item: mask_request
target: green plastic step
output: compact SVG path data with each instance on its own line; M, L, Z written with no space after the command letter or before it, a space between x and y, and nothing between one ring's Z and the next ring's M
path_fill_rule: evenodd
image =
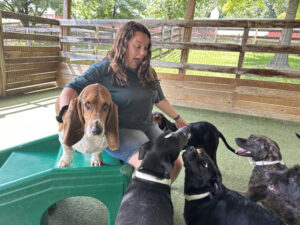
M57 202L63 199L76 196L86 196L98 199L105 205L108 211L108 215L107 224L114 225L115 221L122 197L131 179L133 169L130 165L121 163L120 160L113 158L103 151L102 156L106 166L94 167L90 166L90 155L74 152L74 157L73 162L70 167L64 168L56 168L56 163L59 158L62 151L57 135L55 135L0 151L0 224L13 225L34 225L47 224L47 209Z
M31 176L45 171L55 167L56 158L58 153L50 152L12 152L6 161L0 169L0 185L6 183L21 179L22 178Z
M90 161L92 154L83 154L79 152L75 151L74 150L73 159L73 160L70 166L71 168L86 167L90 167ZM102 154L102 158L105 164L105 166L120 165L122 165L121 161L109 155L106 151L102 151L101 156ZM59 150L57 157L57 162L58 162L62 154L62 147L60 147Z

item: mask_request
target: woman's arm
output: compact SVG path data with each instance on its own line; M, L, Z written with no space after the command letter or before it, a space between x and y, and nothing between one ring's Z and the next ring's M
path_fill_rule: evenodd
M177 128L178 128L189 125L184 120L176 111L170 104L167 99L164 99L154 105L170 117L174 119L176 119L175 122Z

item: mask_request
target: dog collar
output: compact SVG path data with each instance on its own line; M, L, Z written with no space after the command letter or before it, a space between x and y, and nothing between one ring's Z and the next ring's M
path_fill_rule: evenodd
M205 193L193 195L188 195L186 194L184 195L186 200L189 201L202 199L208 196L209 196L210 192L207 192Z
M278 160L276 161L255 161L249 160L249 163L253 166L262 166L275 164L280 163L283 165L285 164L283 162Z
M137 171L136 170L135 175L136 177L146 180L154 182L163 184L168 185L170 186L171 182L170 183L170 179L160 179L154 176L147 174Z

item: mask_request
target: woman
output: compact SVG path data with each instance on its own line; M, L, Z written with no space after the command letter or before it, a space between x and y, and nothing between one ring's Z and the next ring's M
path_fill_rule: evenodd
M68 105L71 99L77 97L84 87L93 83L99 83L106 87L111 93L113 101L118 105L120 148L112 152L109 148L105 149L110 155L124 161L137 168L141 165L141 160L138 159L138 150L141 145L162 133L158 126L153 122L152 111L154 105L169 116L174 118L177 128L188 125L169 103L162 92L156 73L150 65L151 55L151 35L147 28L141 24L132 21L127 23L119 30L112 50L108 52L106 57L103 61L91 65L89 69L72 82L68 83L61 93L60 102L60 106ZM171 180L174 181L178 175L182 167L182 163L179 157L174 164L174 168L171 174Z

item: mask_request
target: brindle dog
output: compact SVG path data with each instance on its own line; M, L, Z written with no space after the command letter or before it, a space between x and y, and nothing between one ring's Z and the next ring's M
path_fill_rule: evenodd
M300 166L296 165L283 172L270 172L265 174L267 179L268 188L267 189L267 196L264 202L264 206L283 221L290 225L300 225Z
M260 135L250 135L248 139L242 138L235 138L236 144L241 148L235 152L238 155L252 158L252 162L254 166L249 182L248 187L248 191L242 195L256 202L261 200L264 205L263 201L266 197L267 185L265 173L271 171L284 171L288 168L281 162L282 158L278 144L274 141L267 137Z

